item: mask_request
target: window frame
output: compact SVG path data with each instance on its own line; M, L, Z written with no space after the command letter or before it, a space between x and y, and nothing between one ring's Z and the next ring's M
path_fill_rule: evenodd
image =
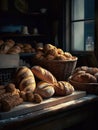
M95 35L95 39L94 43L95 41L94 47L94 51L72 51L71 48L71 36L72 38L71 33L71 0L65 0L67 1L63 0L63 9L64 7L63 11L63 15L64 13L63 18L63 24L67 24L62 26L64 27L62 28L66 28L64 29L66 30L62 29L63 33L63 49L66 51L68 51L72 53L73 54L79 55L77 54L83 55L81 54L85 55L86 53L86 55L90 53L94 53L97 59L98 57L98 51L97 53L98 47L98 7L97 9L98 1L96 0L95 1L95 21L94 19L95 25L95 29L94 27ZM91 20L93 19L89 19L87 20Z

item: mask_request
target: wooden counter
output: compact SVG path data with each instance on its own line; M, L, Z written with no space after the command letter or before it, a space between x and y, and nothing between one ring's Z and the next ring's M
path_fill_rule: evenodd
M90 128L88 129L91 130L97 130L97 125L96 125L98 121L97 114L98 116L98 96L94 95L85 95L87 96L70 101L50 107L26 114L20 116L7 119L0 120L0 130L8 130L12 129L17 130L63 130L67 129L74 130L72 129L78 130L82 129L82 130Z

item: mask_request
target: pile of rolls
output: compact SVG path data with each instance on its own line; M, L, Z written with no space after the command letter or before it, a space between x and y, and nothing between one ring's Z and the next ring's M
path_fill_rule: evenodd
M40 60L44 59L49 60L72 60L76 58L77 57L72 56L71 53L67 52L64 52L61 48L57 48L57 47L49 43L50 44L46 44L42 46L44 47L37 46L36 51L35 59L39 59Z

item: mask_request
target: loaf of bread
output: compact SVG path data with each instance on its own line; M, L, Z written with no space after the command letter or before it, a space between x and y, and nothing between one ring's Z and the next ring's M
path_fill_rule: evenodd
M49 98L53 96L55 92L53 85L53 84L48 83L44 81L40 81L37 85L35 92L35 93L39 94L42 98Z
M33 93L36 87L35 77L34 76L32 72L29 68L25 66L22 66L18 68L15 75L15 83L17 88L18 88L22 91L26 91L31 90Z
M91 73L86 73L84 74L79 74L73 77L72 80L75 81L82 83L97 83L97 81L96 77L90 74Z
M55 95L60 96L64 96L72 94L74 92L74 88L69 82L63 81L58 81L57 85L54 86L55 90Z
M57 80L56 79L51 72L47 70L40 66L35 65L35 66L32 67L31 70L36 77L42 80L53 84L57 83Z
M23 99L21 98L17 95L12 95L8 97L3 99L2 102L2 111L9 111L16 106L22 104L23 103Z
M97 83L98 81L98 75L97 77L98 73L97 75L98 71L98 68L97 67L93 67L81 66L82 67L77 67L74 71L71 77L71 80L82 83Z

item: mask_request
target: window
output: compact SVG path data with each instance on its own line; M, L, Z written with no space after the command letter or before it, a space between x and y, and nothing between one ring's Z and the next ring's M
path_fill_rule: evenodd
M95 9L95 1L93 0L71 0L71 50L74 51L94 51L94 47L95 33L95 15L94 17L95 13L94 11Z

